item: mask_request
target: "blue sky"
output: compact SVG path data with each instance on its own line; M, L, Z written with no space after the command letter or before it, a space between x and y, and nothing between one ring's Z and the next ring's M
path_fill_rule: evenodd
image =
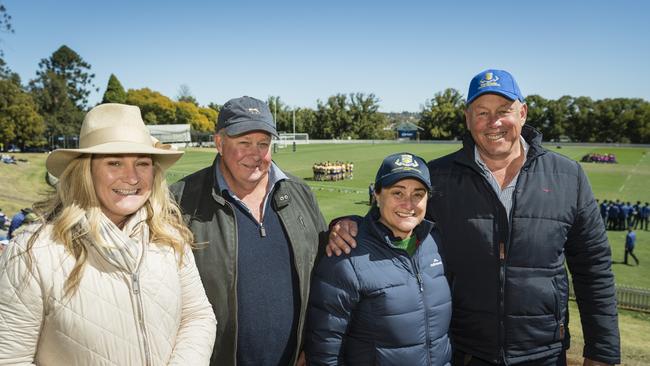
M381 111L419 111L426 100L449 86L466 94L470 77L487 68L502 68L514 73L525 96L534 93L553 100L563 95L589 96L595 99L626 97L650 99L650 2L644 0L598 1L458 1L355 1L180 1L124 0L106 1L2 0L13 20L14 34L0 34L6 62L25 82L34 78L40 59L49 57L63 43L76 51L92 66L100 92L92 95L91 104L101 100L109 75L113 72L127 89L148 87L173 98L177 96L180 85L185 83L201 104L212 102L221 104L233 97L248 95L263 99L276 94L291 107L315 107L318 99L325 100L333 94L355 92L373 93L380 99Z

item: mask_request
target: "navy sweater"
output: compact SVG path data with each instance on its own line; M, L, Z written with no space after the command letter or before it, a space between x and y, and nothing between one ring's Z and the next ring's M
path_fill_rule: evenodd
M284 230L275 211L271 209L268 199L264 212L263 229L257 221L253 219L246 209L229 197L235 208L238 238L238 267L237 282L238 310L237 365L242 366L267 366L288 365L297 346L295 338L299 305L299 291L291 253Z

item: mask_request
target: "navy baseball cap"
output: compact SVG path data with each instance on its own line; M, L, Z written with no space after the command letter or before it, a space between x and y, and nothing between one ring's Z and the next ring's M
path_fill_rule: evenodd
M402 179L411 178L419 180L425 185L428 190L432 190L429 171L425 161L421 158L412 154L403 152L401 153L393 154L386 157L383 161L377 173L375 180L375 189L389 187Z
M232 99L225 103L219 112L216 128L217 133L224 128L227 136L234 136L249 132L258 130L267 132L277 137L278 135L275 122L268 106L265 102L248 96Z
M467 97L466 105L468 105L479 96L489 93L500 95L512 101L517 100L523 103L524 101L524 97L521 92L515 79L508 71L493 69L488 69L478 74L471 80Z

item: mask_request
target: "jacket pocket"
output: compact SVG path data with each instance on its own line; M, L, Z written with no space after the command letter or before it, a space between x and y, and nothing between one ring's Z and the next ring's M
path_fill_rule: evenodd
M556 322L556 330L554 336L554 340L564 340L565 336L565 314L567 310L568 291L567 286L567 280L565 276L558 275L554 277L553 282L552 280L554 290L555 304L554 313Z

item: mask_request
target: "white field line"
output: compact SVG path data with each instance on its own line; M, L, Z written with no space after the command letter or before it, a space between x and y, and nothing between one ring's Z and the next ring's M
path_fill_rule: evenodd
M646 155L644 153L642 156L636 164L633 169L627 176L625 180L624 184L622 184L618 191L619 193L622 192L625 186L625 183L631 179L632 175L636 173L637 168L644 159Z

